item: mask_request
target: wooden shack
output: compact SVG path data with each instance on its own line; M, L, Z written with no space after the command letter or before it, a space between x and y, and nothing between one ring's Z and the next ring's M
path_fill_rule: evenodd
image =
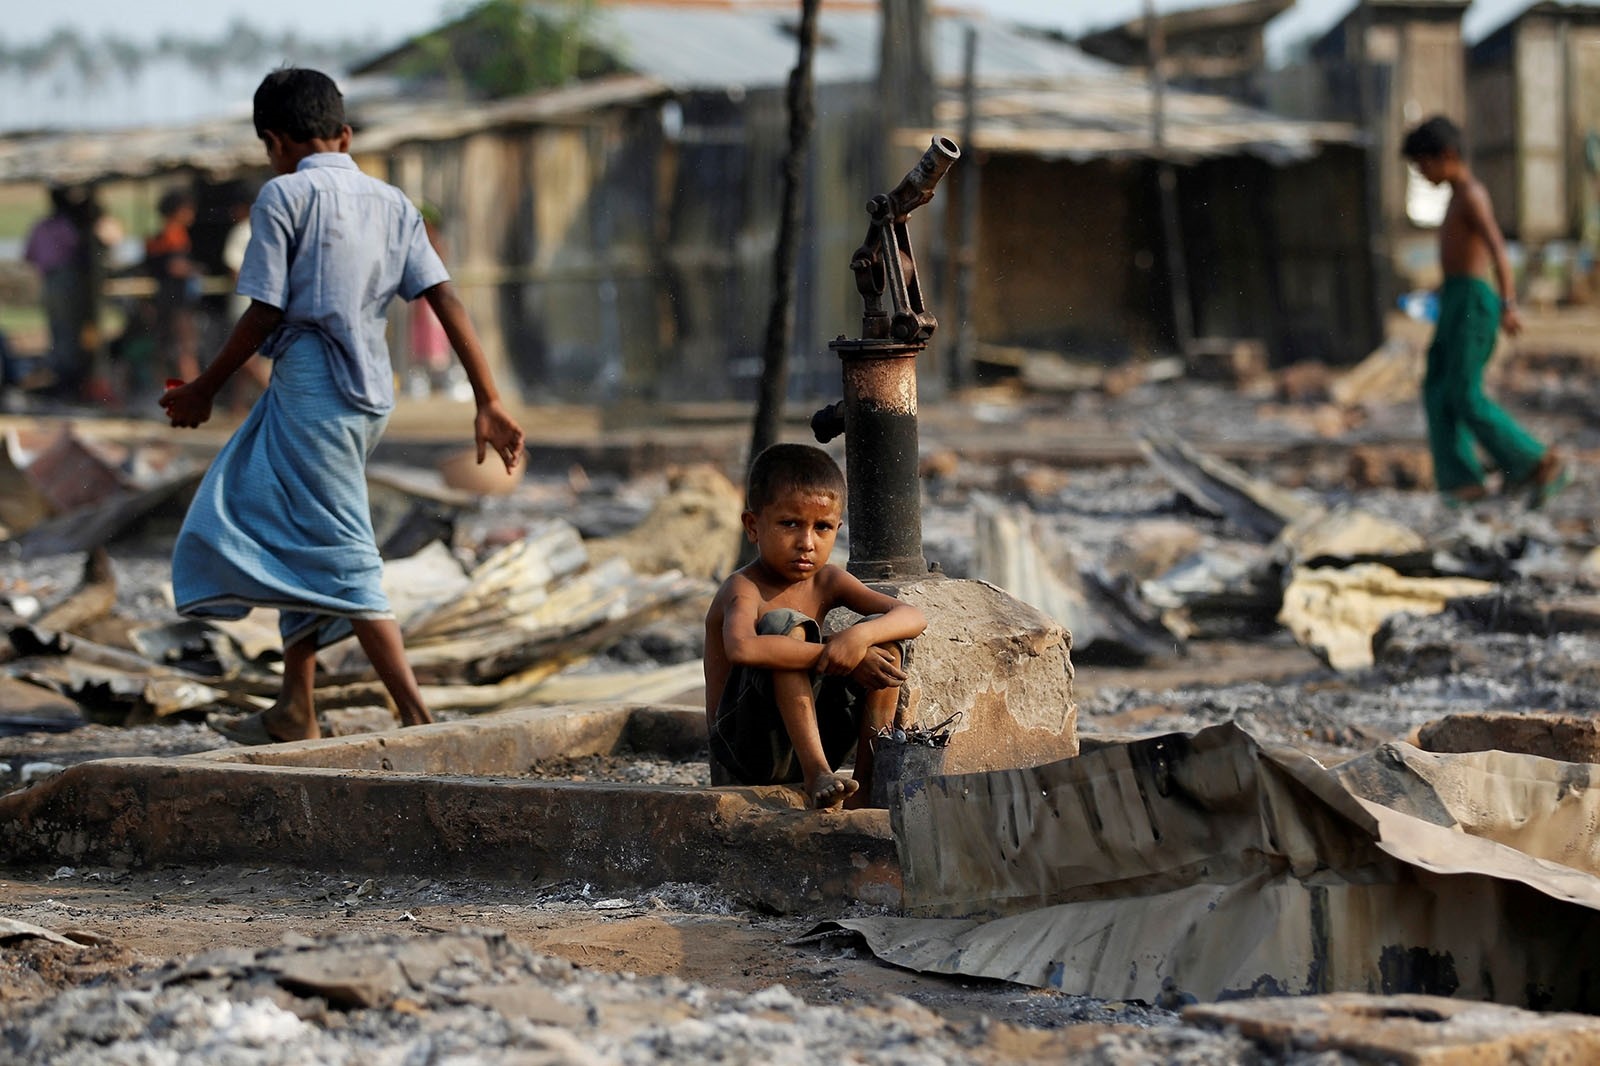
M1264 103L1261 78L1267 62L1264 40L1266 24L1292 6L1295 0L1225 0L1212 6L1161 11L1157 16L1164 41L1166 75L1172 85L1189 91L1215 93L1256 104ZM1142 15L1078 37L1076 43L1087 53L1124 66L1141 67L1148 63L1150 48L1150 28Z
M793 47L791 5L632 2L605 5L606 36L637 76L654 78L665 91L616 104L612 116L566 117L555 130L499 123L465 140L426 132L386 149L393 180L461 218L471 235L451 248L466 279L497 290L481 296L524 380L563 395L660 400L749 398L754 392L778 211L778 162L787 128L781 89ZM975 318L982 340L1102 358L1169 346L1173 338L1154 188L1150 96L1143 78L1045 37L946 13L933 20L934 58L944 93L934 129L902 132L900 161L913 160L933 134L955 135L962 125L957 81L966 29L978 32L977 73L984 101L974 148L946 181L954 191L964 169L983 168ZM1365 267L1360 138L1347 126L1290 122L1223 101L1174 91L1168 95L1196 268L1191 273L1199 326L1208 332L1266 339L1278 358L1354 359L1370 350L1371 275ZM825 6L816 69L818 108L806 189L791 394L825 397L838 389L838 367L826 341L859 328L860 301L847 263L864 233L880 125L876 98L877 12L874 4ZM944 191L912 222L930 301L951 329L952 191Z
M974 152L982 174L958 168L952 173L952 199L970 179L980 184L978 335L988 341L1115 360L1132 352L1176 350L1166 237L1159 218L1158 163L1171 162L1177 175L1181 241L1196 336L1259 338L1278 363L1309 359L1348 363L1367 354L1379 339L1373 329L1373 278L1366 250L1365 157L1357 130L1345 124L1292 122L1211 96L1168 94L1163 144L1152 141L1150 88L1143 78L1125 70L1093 68L1047 87L986 87L978 94ZM951 92L935 116L954 120L962 104Z
M607 73L503 100L351 96L358 163L438 211L449 266L506 384L533 400L680 402L746 400L754 396L770 292L787 116L782 93L796 54L793 3L620 0L598 6L593 30L619 60ZM956 260L952 205L966 176L981 177L973 319L981 343L1038 347L1097 360L1170 347L1174 337L1154 174L1162 160L1178 167L1192 303L1202 333L1266 340L1276 359L1354 360L1370 350L1371 273L1365 267L1360 135L1348 124L1292 122L1220 98L1172 91L1166 95L1170 136L1159 146L1152 140L1152 100L1145 79L1056 39L946 12L933 20L933 54L942 94L934 127L897 135L896 179L936 133L959 136L964 39L975 30L980 107L974 140L935 197L910 223L929 305L943 322L927 364L936 367L957 329L950 264ZM877 96L878 16L876 2L825 4L816 64L817 117L804 188L790 395L796 401L837 397L840 366L827 341L859 332L862 308L849 259L864 236L883 135ZM142 172L259 166L260 148L246 122L235 128L172 132L134 153L131 140L97 135L0 147L0 180L46 180L69 165L86 178L138 158ZM404 367L406 316L395 315L395 352Z
M1530 246L1578 237L1595 226L1597 168L1600 164L1600 5L1542 2L1531 2L1500 25L1490 27L1471 45L1467 78L1471 104L1470 145L1474 169L1489 190L1504 232Z
M1359 124L1370 136L1371 191L1375 214L1374 249L1387 279L1380 282L1389 298L1427 275L1432 263L1433 235L1413 222L1406 205L1416 202L1420 178L1400 155L1406 131L1430 115L1443 114L1463 124L1467 118L1465 56L1461 20L1470 0L1362 0L1311 48L1311 57L1322 75L1320 115Z

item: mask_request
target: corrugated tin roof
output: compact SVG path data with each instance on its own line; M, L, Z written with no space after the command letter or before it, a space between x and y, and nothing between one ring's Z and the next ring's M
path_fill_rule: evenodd
M50 134L0 139L0 182L38 181L63 183L145 177L186 169L222 176L265 167L266 157L247 113L239 118L172 127ZM668 94L667 86L651 78L632 75L595 80L560 89L482 104L394 99L350 104L350 118L359 130L353 146L358 153L382 152L400 143L450 139L488 128L555 122Z
M796 59L797 4L747 4L734 7L695 7L645 2L596 8L589 31L596 43L610 51L632 69L683 90L739 86L750 88L783 86ZM1023 79L1090 73L1108 67L1061 40L1023 30L980 15L953 14L933 19L933 64L941 80L961 77L965 29L970 25L980 33L979 75L986 80ZM875 5L832 8L825 2L821 10L814 73L818 83L868 81L876 77L879 59L879 14Z
M795 62L794 7L754 1L740 4L676 5L633 3L598 9L627 43L636 74L584 82L566 88L482 104L405 100L352 104L351 116L359 125L356 150L374 153L404 142L447 139L498 126L541 123L692 89L781 86ZM1070 44L984 19L950 16L934 20L935 64L946 91L937 118L949 135L961 118L955 94L968 24L979 33L978 72L983 87L978 140L986 148L1073 159L1152 155L1151 94L1143 78L1121 67L1088 56ZM177 128L30 137L0 142L0 181L71 181L146 176L187 168L221 175L261 166L264 155L247 118ZM1327 143L1356 143L1358 133L1346 124L1297 122L1244 107L1223 98L1168 91L1166 155L1178 161L1249 153L1277 161L1305 158ZM877 76L877 6L852 4L824 10L817 66L818 81L869 81Z
M1054 18L1070 36L1081 37L1143 19L1145 0L1097 0L1093 3L1079 3L1063 2ZM1241 4L1245 0L1156 0L1156 10L1158 17L1212 8L1231 7Z
M1476 0L1462 21L1463 36L1469 45L1474 45L1502 29L1536 8L1558 11L1564 9L1600 10L1600 0Z
M1278 165L1308 159L1330 144L1359 144L1364 140L1358 127L1344 123L1295 121L1243 106L1219 96L1167 91L1164 102L1164 150L1158 154L1153 137L1152 94L1145 80L1121 71L1114 76L1060 79L1035 86L986 86L979 91L974 138L978 149L1081 161L1099 158L1163 156L1179 163L1250 154ZM964 109L958 92L947 89L936 106L935 121L944 136L959 128ZM904 131L902 139L908 146L923 147L935 131Z

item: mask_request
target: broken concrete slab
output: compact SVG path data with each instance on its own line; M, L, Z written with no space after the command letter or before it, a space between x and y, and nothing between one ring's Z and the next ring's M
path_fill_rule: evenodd
M1600 763L1600 721L1590 716L1537 713L1503 713L1484 712L1452 715L1423 725L1417 731L1416 746L1425 751L1439 753L1460 753L1495 750L1519 753L1568 762L1591 764Z
M451 871L497 879L580 878L603 888L640 888L670 881L720 884L733 894L780 911L830 909L854 902L890 907L899 903L900 878L887 816L884 811L807 812L794 788L726 789L560 782L515 777L543 756L611 751L624 742L635 750L698 751L705 741L703 708L658 709L607 704L519 712L378 734L220 751L169 759L111 759L75 766L46 781L0 798L0 854L9 863L148 865L167 862L268 862L335 871Z
M897 719L908 728L936 729L955 716L955 731L945 751L945 771L955 773L1049 761L1077 753L1076 708L1072 698L1072 635L1049 616L987 582L933 577L897 586L892 594L924 611L929 627L913 643ZM828 628L838 628L830 615Z
M1189 1006L1182 1013L1185 1021L1204 1027L1236 1031L1267 1051L1315 1056L1331 1052L1364 1062L1377 1061L1405 1066L1516 1066L1527 1063L1580 1063L1600 1061L1600 1019L1578 1014L1540 1013L1497 1004L1470 1002L1440 996L1336 994L1301 998L1273 998Z

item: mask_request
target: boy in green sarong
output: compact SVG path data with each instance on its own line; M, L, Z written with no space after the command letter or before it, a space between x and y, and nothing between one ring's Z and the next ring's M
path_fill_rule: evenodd
M1436 486L1453 503L1468 503L1486 497L1485 472L1474 447L1480 444L1502 476L1503 492L1528 492L1530 506L1540 506L1567 485L1571 475L1561 455L1537 441L1483 391L1483 374L1501 328L1513 336L1521 329L1514 284L1502 234L1496 222L1487 190L1474 176L1461 154L1461 131L1450 119L1436 115L1407 133L1401 151L1430 183L1451 185L1451 199L1438 236L1443 275L1436 331L1428 352L1423 394ZM1491 270L1499 290L1487 280Z

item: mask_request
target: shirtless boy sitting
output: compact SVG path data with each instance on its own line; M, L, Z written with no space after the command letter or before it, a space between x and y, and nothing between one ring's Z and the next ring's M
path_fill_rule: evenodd
M845 509L845 484L837 464L821 449L800 444L777 444L763 451L752 465L742 520L748 539L757 546L758 558L729 577L716 594L706 618L706 702L712 759L741 784L760 785L802 782L809 803L816 808L864 806L870 793L872 737L891 722L904 678L899 642L920 635L927 623L919 609L871 589L829 560ZM837 606L867 617L824 639L820 622ZM835 773L853 747L858 751L853 778Z

